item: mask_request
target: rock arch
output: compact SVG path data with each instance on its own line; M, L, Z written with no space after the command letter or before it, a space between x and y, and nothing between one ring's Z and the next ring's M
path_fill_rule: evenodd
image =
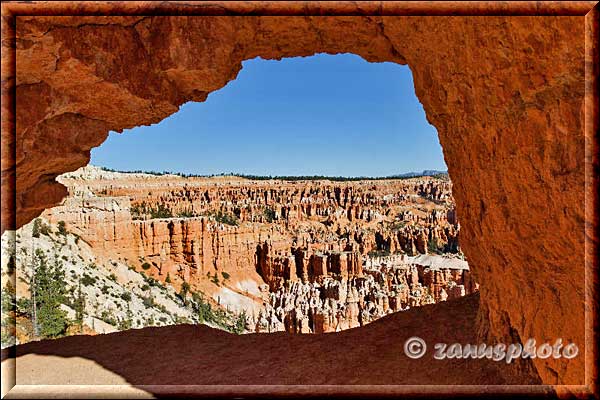
M109 132L158 122L174 112L186 101L204 101L208 94L235 78L243 60L259 56L267 59L328 53L354 53L371 62L391 61L411 66L417 95L425 109L428 120L438 129L463 226L462 246L481 288L480 331L482 339L502 338L574 341L584 351L584 272L586 215L584 206L585 160L585 36L591 29L584 16L505 17L499 16L361 16L360 4L345 5L348 16L227 16L17 17L15 25L3 24L4 33L15 34L16 72L3 81L3 98L14 84L16 107L16 140L5 133L11 124L3 118L2 191L8 194L16 186L16 222L3 218L3 230L20 226L62 200L66 190L53 180L57 175L87 164L91 147L101 145ZM545 384L583 383L583 355L573 360L535 359L536 367ZM14 205L3 200L3 216L9 215Z

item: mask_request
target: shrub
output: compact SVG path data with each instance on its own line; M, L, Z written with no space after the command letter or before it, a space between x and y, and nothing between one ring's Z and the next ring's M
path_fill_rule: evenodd
M171 210L163 204L161 203L156 206L156 208L149 205L144 202L140 204L136 204L132 205L130 210L133 219L143 219L149 215L151 219L158 218L169 218L173 217Z
M218 212L216 216L216 220L221 223L234 226L238 226L239 222L237 218L233 215L228 213L224 213Z
M84 273L82 277L80 282L85 286L90 286L95 284L96 282L96 278L91 276L86 273Z
M195 216L193 211L187 209L182 211L181 210L178 214L178 217L183 218L190 218Z
M142 204L135 204L131 205L130 212L132 216L132 219L143 219L143 218L146 213L146 206L145 202L140 203Z
M144 297L143 299L143 303L146 308L150 308L154 306L154 301L152 297Z
M443 254L443 248L438 247L437 243L433 240L429 241L428 242L427 248L429 253L440 254L440 255Z
M169 218L173 217L173 215L171 211L166 206L161 203L162 204L158 204L157 208L151 208L150 211L151 218Z
M117 280L117 278L115 274L113 273L111 273L109 277L109 279L116 282Z
M30 317L31 315L32 304L30 300L30 299L24 297L20 298L16 301L16 314L22 316L26 317Z
M148 270L152 267L151 266L148 262L144 262L141 267L142 267L143 270Z
M227 274L229 273L222 271L224 272L221 272L223 279L226 280L230 278L230 274Z
M130 302L132 298L130 293L128 292L123 292L120 297L125 301Z
M2 290L1 297L2 311L3 313L16 312L16 292L15 288L9 280L5 286Z
M242 312L235 321L232 330L234 333L239 334L243 333L246 329L247 318L246 315L245 311L242 311Z
M277 219L275 211L272 208L268 207L264 209L263 214L267 222L271 223Z
M161 304L154 303L154 307L160 311L164 313L169 313L165 306Z
M194 308L198 316L199 323L210 322L216 322L216 318L212 308L209 303L205 301L202 295L197 293L193 293L192 297L194 301Z
M115 317L110 311L104 310L101 315L100 319L109 324L114 326L118 326L119 323Z
M119 320L118 323L118 329L120 330L124 330L131 329L133 323L132 319L133 315L131 311L129 309L125 318Z
M32 229L32 236L36 238L40 238L40 234L48 235L49 231L49 229L47 225L43 223L43 222L40 218L36 218L34 221Z
M190 287L189 283L184 281L181 287L182 292L188 293L190 288Z
M224 213L220 211L216 212L210 212L203 214L205 215L214 218L216 222L222 223L227 225L238 226L239 222L238 218L234 215L229 213Z
M189 324L192 322L186 317L184 317L176 315L174 317L176 325L177 324Z
M368 253L368 256L371 257L386 257L391 255L391 253L388 249L384 249L382 250L373 250Z
M171 283L170 274L168 273L165 280L166 283Z
M66 225L64 221L59 221L57 225L58 225L58 233L64 236L67 234Z
M157 280L153 278L148 276L144 276L145 280L146 278L146 283L151 287L155 287L159 286L159 284Z
M8 275L12 275L15 272L16 268L16 264L14 255L11 254L9 257L6 268L6 272Z
M391 230L395 232L398 231L401 231L406 227L407 223L406 221L394 221L394 222L389 224L390 231Z

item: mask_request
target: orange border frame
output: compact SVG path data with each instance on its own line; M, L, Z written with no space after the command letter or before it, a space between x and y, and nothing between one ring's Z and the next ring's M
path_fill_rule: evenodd
M1 105L2 109L2 182L15 179L15 154L5 149L14 143L15 127L15 78L16 74L14 24L17 16L58 16L163 15L201 15L206 16L229 15L393 15L479 16L484 15L519 16L527 15L544 16L585 16L585 96L584 100L586 241L585 245L586 285L586 297L590 306L586 311L585 322L586 326L585 385L554 387L562 392L567 391L578 397L600 397L600 390L596 383L598 379L598 311L600 307L598 257L598 225L600 168L599 97L599 66L600 4L596 1L509 1L497 2L475 1L377 1L182 1L165 2L87 1L81 2L42 1L38 2L4 2L1 7L1 30L3 47L12 49L2 53L1 73L2 77ZM214 386L204 387L203 397L319 395L380 396L420 394L441 395L468 395L481 397L481 386L424 385L346 386ZM30 396L59 397L62 393L74 397L82 395L96 397L138 397L126 386L33 386L26 388L14 385L16 372L13 364L8 364L6 369L14 368L6 383L7 374L3 374L3 392L5 383L11 386L11 394L23 398ZM550 386L513 386L486 386L486 396L514 394L549 395ZM15 229L15 192L2 192L2 208L12 211L1 216L3 229ZM196 386L177 386L177 390L152 386L152 393L193 397ZM10 349L3 349L1 359L15 362Z

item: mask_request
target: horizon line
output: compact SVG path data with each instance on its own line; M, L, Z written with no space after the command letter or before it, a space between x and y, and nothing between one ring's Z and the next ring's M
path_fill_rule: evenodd
M103 166L98 166L91 164L87 165L95 167L107 172L126 173L141 173L159 176L168 175L173 175L183 177L196 177L203 178L232 176L249 179L261 180L270 179L277 179L281 180L294 179L300 180L303 179L331 179L376 180L420 177L425 176L448 175L448 170L426 169L419 171L411 171L389 175L371 176L364 175L360 176L330 175L318 175L314 174L304 175L290 175L284 174L280 175L266 174L258 174L234 172L224 172L213 174L189 173L174 171L162 170L164 171L144 170L139 169L135 170L121 170Z

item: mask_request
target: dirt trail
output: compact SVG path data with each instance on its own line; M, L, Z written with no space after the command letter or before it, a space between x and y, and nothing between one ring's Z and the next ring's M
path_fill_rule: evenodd
M530 364L510 364L488 360L433 360L433 347L436 342L477 343L475 333L475 318L478 306L478 294L459 299L390 315L363 327L332 334L310 335L291 335L287 333L235 335L204 326L185 325L142 329L96 336L76 336L50 341L33 342L16 347L18 384L111 384L128 383L156 395L184 393L258 393L266 388L228 385L283 385L276 390L300 395L305 389L293 385L466 385L540 384L540 380ZM420 359L409 359L404 353L404 343L410 336L420 336L428 345L427 355ZM347 393L367 393L378 388L369 386L351 387L312 386L312 393L341 390ZM385 389L391 393L399 393L411 388L404 386L390 386ZM145 385L208 385L212 386L161 387Z

